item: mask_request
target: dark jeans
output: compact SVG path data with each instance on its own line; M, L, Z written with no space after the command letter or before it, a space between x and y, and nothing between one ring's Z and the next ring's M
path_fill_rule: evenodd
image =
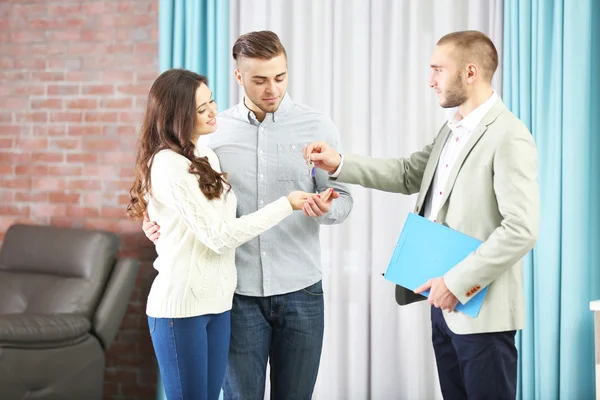
M230 352L224 387L224 400L262 400L264 396L267 361L270 357L270 367L271 399L279 400L298 399L311 399L318 372L322 347L324 327L324 307L322 285L320 281L313 285L295 292L267 297L251 297L239 295L234 296L231 320L232 324Z
M515 345L515 331L459 335L452 332L448 327L440 309L431 307L432 339L442 393L445 400L484 400L488 399L501 400L514 400L516 396L517 366L517 351Z
M157 358L166 396L170 400L193 400L200 399L217 400L220 394L226 367L228 354L230 333L230 311L224 313L185 318L158 318L148 317L149 325L153 344Z

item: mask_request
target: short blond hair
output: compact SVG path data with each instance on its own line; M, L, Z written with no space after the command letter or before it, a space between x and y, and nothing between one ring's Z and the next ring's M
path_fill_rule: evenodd
M458 50L457 55L457 61L462 65L472 62L481 68L485 77L491 80L498 66L498 53L496 48L490 38L480 31L471 30L459 31L450 33L442 37L437 43L437 45L453 44Z

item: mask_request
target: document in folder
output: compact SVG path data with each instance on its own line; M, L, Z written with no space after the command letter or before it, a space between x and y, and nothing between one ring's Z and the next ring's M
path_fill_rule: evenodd
M449 270L463 260L483 242L479 240L447 227L430 221L413 213L409 213L396 246L384 277L388 280L410 290L414 290L432 278L443 276ZM474 296L466 304L458 303L456 309L472 317L477 317L488 289L486 286ZM427 297L430 291L422 292Z

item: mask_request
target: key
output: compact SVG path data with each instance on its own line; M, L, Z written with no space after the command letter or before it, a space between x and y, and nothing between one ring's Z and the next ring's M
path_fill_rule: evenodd
M307 164L308 166L309 179L311 177L315 177L314 161L313 163L311 159L310 161L310 156Z

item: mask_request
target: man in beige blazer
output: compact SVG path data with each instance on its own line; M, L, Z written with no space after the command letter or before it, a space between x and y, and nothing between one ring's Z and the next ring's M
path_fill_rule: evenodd
M414 212L437 223L445 225L483 241L480 247L444 275L424 283L415 293L430 289L428 301L431 305L432 339L444 399L514 399L516 395L517 355L514 339L516 330L523 329L525 322L524 298L522 276L522 257L532 249L537 239L539 216L539 194L537 180L537 153L534 141L526 126L506 108L491 86L492 77L498 65L497 51L491 40L480 31L453 32L440 39L432 55L430 86L437 92L442 108L458 107L457 111L443 126L432 143L406 158L394 159L376 159L352 155L340 155L324 142L311 143L304 151L305 158L331 174L331 179L385 191L407 194L419 193ZM463 305L487 285L489 289L478 317L473 318L454 310L459 300ZM402 303L411 302L410 296L397 289L397 298Z

